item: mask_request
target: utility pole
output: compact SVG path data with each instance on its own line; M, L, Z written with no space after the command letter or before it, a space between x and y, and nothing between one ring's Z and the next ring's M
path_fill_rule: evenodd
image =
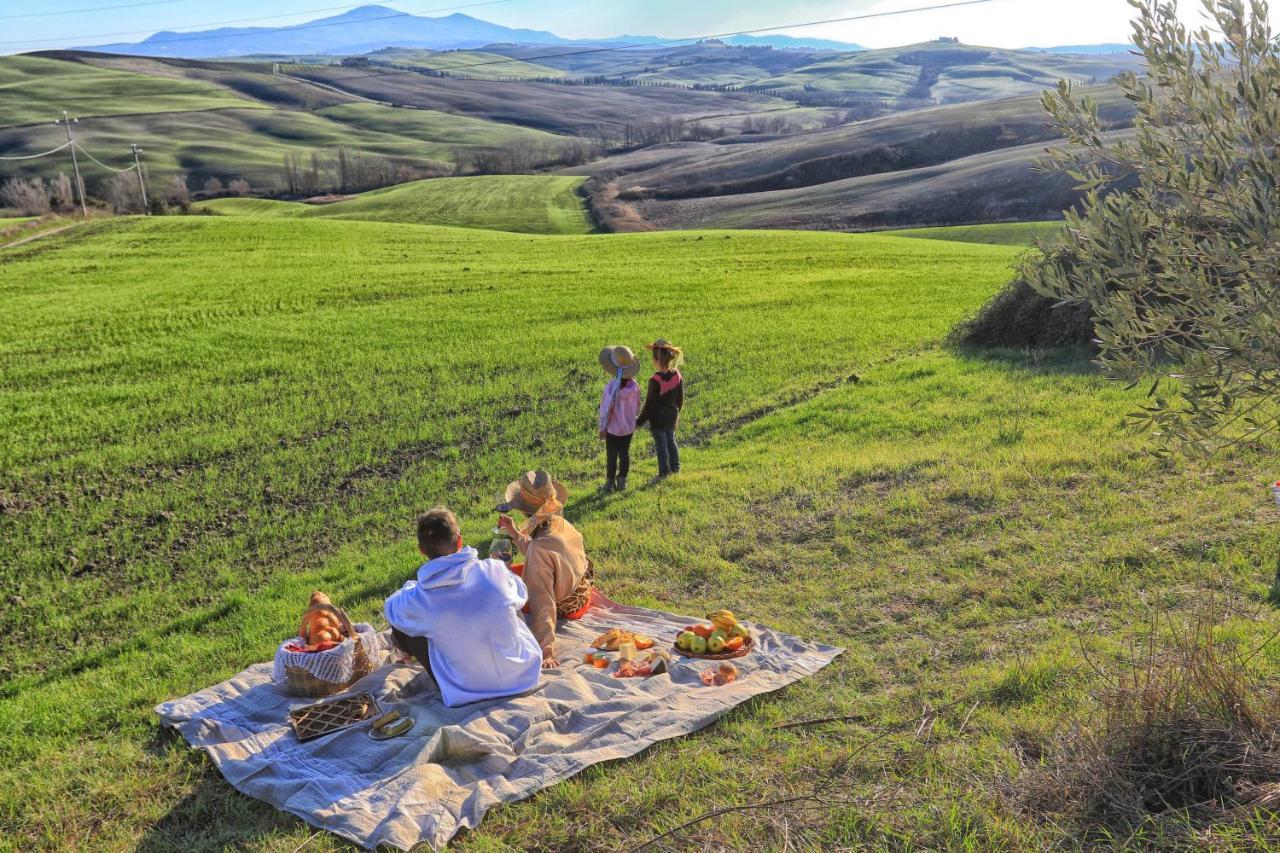
M62 121L54 124L63 124L70 146L76 183L83 215L87 218L87 209L84 185L80 175L75 149L76 147L70 128L72 121L68 116L68 112L64 109Z
M137 144L131 144L131 149L135 163L135 169L137 173L140 186L144 215L149 215L149 208L144 178L139 159L139 153L141 150Z

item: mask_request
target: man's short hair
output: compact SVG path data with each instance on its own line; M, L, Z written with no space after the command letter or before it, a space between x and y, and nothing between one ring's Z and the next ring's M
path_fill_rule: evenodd
M423 552L435 556L441 556L454 552L460 534L457 521L453 513L445 507L436 507L419 516L417 520L417 537L420 548Z

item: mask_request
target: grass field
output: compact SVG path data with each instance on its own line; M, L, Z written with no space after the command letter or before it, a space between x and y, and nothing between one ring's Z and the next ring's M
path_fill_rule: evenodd
M499 146L518 140L525 140L544 146L552 146L566 141L563 136L513 125L431 110L400 109L369 103L351 103L323 109L318 113L327 119L367 131L390 134L413 140L421 146L422 153L433 158L452 162L457 150L473 146Z
M510 79L558 78L565 75L562 70L531 62L526 62L497 54L476 50L435 51L416 49L393 49L373 52L370 56L377 61L450 72L458 76L491 79L503 78Z
M259 192L284 188L282 161L290 153L309 163L312 153L330 161L339 146L416 169L419 176L447 173L460 152L503 145L520 140L551 151L565 141L559 135L514 125L429 110L401 109L366 102L344 103L350 99L304 83L291 83L270 75L270 64L177 62L131 57L90 57L95 64L73 60L77 55L72 58L34 57L0 57L0 150L19 156L49 150L65 141L65 132L51 122L64 106L80 119L74 131L83 148L112 167L127 165L130 143L142 146L149 175L158 187L167 186L174 174L186 174L195 190L212 176L224 182L243 177ZM71 169L70 154L3 164L0 175L50 175L52 169ZM81 166L92 194L110 173L81 156Z
M1037 240L1049 239L1063 227L1061 221L1043 221L1039 222L1004 223L907 229L881 232L886 235L925 239L1016 246L1029 246Z
M0 126L50 123L66 109L73 117L189 111L235 107L252 109L260 105L227 91L194 81L167 79L36 57L0 56Z
M361 194L340 202L322 205L242 198L227 198L201 203L199 207L221 214L281 218L362 220L476 228L539 234L584 234L593 228L579 189L584 179L575 177L515 175L442 178L410 183Z
M789 795L834 772L848 801L728 816L702 824L676 846L1015 849L1073 845L1074 828L1035 820L1000 797L1033 749L1051 742L1064 714L1086 713L1092 680L1081 656L1106 663L1158 608L1193 610L1211 596L1236 607L1230 627L1242 641L1267 630L1259 608L1278 543L1268 494L1274 448L1246 449L1213 465L1153 459L1120 420L1141 396L1100 379L1077 353L968 353L942 348L941 337L1006 279L1018 247L870 235L728 232L542 237L379 223L178 217L99 222L0 256L0 413L0 569L6 600L0 616L0 837L16 848L335 850L342 844L231 790L200 756L156 727L150 708L268 658L314 588L323 587L360 619L378 619L382 597L414 569L413 513L440 500L457 509L468 541L487 540L494 494L519 470L545 465L573 488L567 514L582 528L605 590L621 601L698 614L721 605L789 631L849 649L819 677L745 705L706 731L584 773L522 803L498 809L459 842L466 850L624 848L711 806L689 792L727 774L744 784L722 793L729 804ZM604 342L639 343L659 334L681 342L688 354L684 474L662 483L645 482L654 462L639 454L631 492L605 498L594 493L604 465L592 422L602 380L594 356ZM941 714L926 736L913 728L860 747L879 726L961 698L975 687L1001 687L993 698ZM849 719L830 726L778 731L783 722L833 715Z

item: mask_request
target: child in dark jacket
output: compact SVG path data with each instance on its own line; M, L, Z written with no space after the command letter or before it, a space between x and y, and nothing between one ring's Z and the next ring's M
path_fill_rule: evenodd
M679 450L675 438L675 433L684 399L682 376L677 369L682 359L682 350L664 339L659 339L651 344L646 344L646 348L652 352L656 371L649 379L646 399L636 421L637 427L648 424L653 437L658 464L658 477L680 472Z

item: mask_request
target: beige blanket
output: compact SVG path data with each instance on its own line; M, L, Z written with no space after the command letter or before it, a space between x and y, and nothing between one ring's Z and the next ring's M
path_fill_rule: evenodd
M704 686L698 672L714 663L677 658L669 675L620 680L580 662L592 639L610 627L621 626L668 641L690 618L615 604L597 595L596 604L582 621L560 623L557 645L565 667L544 675L540 688L521 696L453 708L443 706L434 683L416 666L386 664L352 687L352 692L369 691L383 704L397 703L416 720L409 734L380 743L368 738L369 723L301 744L287 724L288 709L309 702L283 695L271 682L271 663L259 664L218 685L156 707L162 722L177 728L193 747L204 749L230 783L243 792L371 849L380 843L405 850L422 841L439 848L463 827L476 827L491 806L524 798L599 762L631 756L658 741L694 732L752 696L775 690L819 671L842 651L750 625L758 646L738 661L739 681L723 686Z

